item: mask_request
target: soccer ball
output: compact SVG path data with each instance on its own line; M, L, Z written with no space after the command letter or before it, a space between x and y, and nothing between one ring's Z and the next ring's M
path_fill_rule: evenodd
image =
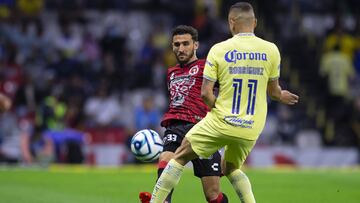
M137 132L133 137L131 141L131 150L132 152L138 160L145 162L151 162L157 159L162 151L163 149L163 143L161 138L158 133L153 130L149 129L145 129Z

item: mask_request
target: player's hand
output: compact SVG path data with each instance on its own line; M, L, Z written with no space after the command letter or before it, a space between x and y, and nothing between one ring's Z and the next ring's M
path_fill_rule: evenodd
M11 106L11 102L10 98L9 98L6 96L0 93L0 113L5 111L9 110Z
M298 103L299 96L296 95L286 90L282 90L281 93L280 102L288 105L293 105L297 103Z

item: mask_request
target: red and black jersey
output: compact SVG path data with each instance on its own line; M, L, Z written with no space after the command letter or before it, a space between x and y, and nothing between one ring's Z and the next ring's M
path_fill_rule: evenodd
M201 96L201 88L203 77L203 72L205 64L205 60L201 59L195 61L188 64L182 65L177 64L177 65L168 69L167 78L167 82L170 100L169 109L164 115L160 126L167 127L174 120L178 120L196 123L202 119L206 115L209 110L206 104L202 101Z

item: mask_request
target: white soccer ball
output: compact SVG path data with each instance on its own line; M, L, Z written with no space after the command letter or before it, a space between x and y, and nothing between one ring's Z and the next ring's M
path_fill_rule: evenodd
M163 143L161 138L159 134L153 130L149 129L145 129L137 132L133 137L131 141L131 150L137 159L142 161L145 162L151 162L157 159L162 151L163 149Z

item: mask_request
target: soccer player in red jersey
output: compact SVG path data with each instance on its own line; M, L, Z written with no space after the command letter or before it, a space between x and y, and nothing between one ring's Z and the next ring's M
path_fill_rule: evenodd
M161 124L166 130L163 138L164 144L163 152L160 156L158 166L158 178L161 175L169 160L173 158L175 152L180 145L186 133L198 122L206 115L209 109L205 103L201 100L201 89L203 78L203 72L206 60L198 59L196 55L196 51L199 45L198 40L198 33L196 29L190 26L180 25L175 28L172 33L172 48L178 62L176 66L169 68L167 74L167 81L170 100L169 109L164 115ZM197 158L192 161L194 169L194 175L200 178L202 183L204 193L208 202L213 203L228 203L227 196L220 191L219 183L221 172L221 157L218 151L208 159L204 158ZM139 196L142 203L148 203L151 198L151 194L147 192L141 192ZM170 203L172 192L170 192L165 202Z

